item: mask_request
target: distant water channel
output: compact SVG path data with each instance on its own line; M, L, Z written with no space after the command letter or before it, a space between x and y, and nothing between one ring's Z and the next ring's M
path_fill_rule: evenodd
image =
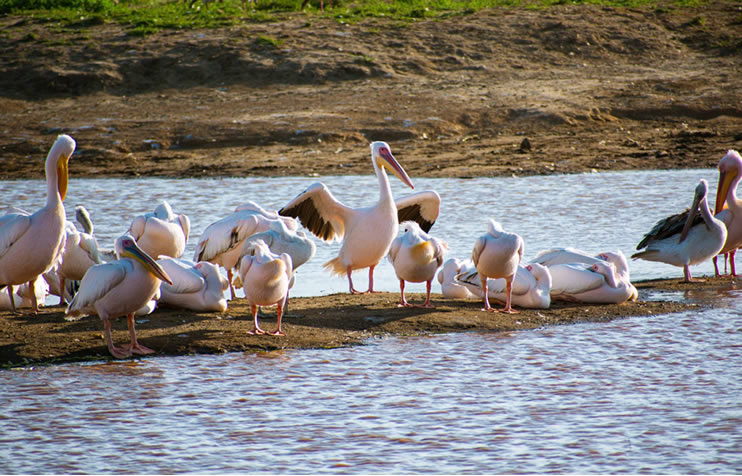
M155 357L133 361L79 364L0 371L0 473L660 473L742 473L742 297L738 290L669 295L671 298L713 304L704 311L554 327L515 333L467 333L374 340L354 348L178 357ZM443 197L441 216L431 232L449 242L451 257L466 258L490 216L524 237L527 261L540 250L554 246L572 246L592 252L620 249L627 255L656 220L690 205L697 180L705 177L714 188L717 173L712 169L594 174L521 178L413 179L418 190L434 189ZM74 166L66 207L71 220L77 203L90 210L101 246L109 246L137 214L151 210L163 199L192 219L192 234L187 253L190 258L201 230L246 200L253 200L269 209L277 209L318 178L142 179L74 179ZM346 280L327 276L320 265L336 253L338 246L319 243L317 256L302 268L293 294L307 296L346 291ZM376 198L378 185L372 176L321 178L339 199L350 205L362 205ZM25 180L0 182L0 208L11 204L33 210L43 203L43 183ZM680 276L678 267L631 261L633 280ZM398 291L391 265L385 263L378 268L377 288ZM692 269L697 276L714 271L710 263ZM392 178L395 196L409 193ZM366 275L358 272L358 288L364 287Z

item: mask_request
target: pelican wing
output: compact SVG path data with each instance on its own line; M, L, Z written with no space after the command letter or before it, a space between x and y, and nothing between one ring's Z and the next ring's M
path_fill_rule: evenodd
M0 257L4 256L13 244L24 235L30 226L31 222L30 216L18 214L7 214L2 217L2 221L0 221Z
M205 278L198 270L193 267L192 263L177 259L171 258L161 258L156 261L161 265L173 282L172 286L164 282L160 286L165 286L168 291L177 294L185 294L198 292L206 286L206 282Z
M580 264L560 264L549 268L552 278L552 294L577 294L596 289L604 285L606 279L601 275Z
M245 214L236 213L217 221L208 226L204 231L198 244L194 257L194 261L209 261L222 254L240 245L245 239L253 234L257 231L259 224L259 220L253 213Z
M684 211L659 220L647 234L643 238L636 247L637 251L644 248L652 241L657 241L665 239L675 235L680 235L687 220L690 209L685 209ZM693 221L692 226L704 223L702 215L698 214Z
M342 204L335 198L323 183L315 183L300 194L280 210L279 215L298 218L304 226L316 236L324 241L342 240L345 232L345 224L352 213L353 209Z
M409 220L417 222L426 233L431 229L438 217L440 208L440 197L435 191L423 191L399 199L395 201L398 212L398 219L399 223Z
M65 320L73 320L85 315L86 309L91 308L100 299L121 283L125 278L128 271L131 271L131 265L127 266L127 260L119 260L117 261L93 266L87 270L82 280L78 291L67 308Z
M176 217L180 226L183 231L186 244L188 241L190 230L190 220L188 216L184 214L181 214Z
M581 250L569 247L565 248L553 248L539 252L535 258L530 263L538 263L548 267L559 264L580 263L593 264L602 260L591 255Z

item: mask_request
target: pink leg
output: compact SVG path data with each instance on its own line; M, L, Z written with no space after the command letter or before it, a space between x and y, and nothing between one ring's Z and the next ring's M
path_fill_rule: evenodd
M35 292L35 279L28 283L29 289L31 293L32 309L32 313L37 315L38 311L38 304Z
M692 282L692 277L688 265L684 265L683 270L684 268L684 281L687 282Z
M15 306L15 304L13 294L13 286L11 285L7 285L7 289L10 301L11 307L12 312L15 314L18 312Z
M416 307L427 308L435 308L435 306L431 304L430 300L430 296L432 284L432 280L430 280L426 282L426 300L423 305L419 305Z
M107 319L103 319L104 325L104 332L108 348L110 353L115 357L121 359L126 358L131 356L131 350L128 348L118 348L112 344L111 325L110 320L106 318Z
M405 281L401 279L400 280L400 284L401 300L399 304L398 303L398 307L412 307L412 305L408 303L405 297L404 291L405 285Z
M256 335L262 335L266 333L266 332L259 327L258 318L258 306L256 305L251 305L251 310L253 314L254 322L254 328L253 330L249 332L249 334Z
M715 271L715 276L720 276L720 275L717 262L718 255L717 255L712 258L712 260ZM725 259L725 267L726 265L726 257Z
M506 303L504 308L499 311L505 313L511 314L516 313L520 312L513 309L512 310L511 303L512 286L512 282L514 275L504 279L506 279Z
M285 336L281 328L281 325L283 313L283 301L279 301L277 305L277 321L278 325L277 330L272 333L271 334L271 335L278 336Z
M381 291L375 291L373 288L373 275L375 267L375 265L369 267L369 287L367 292L370 293L377 293Z
M234 288L232 282L233 274L231 269L227 269L228 279L231 298L231 300L235 300L235 293Z
M130 337L130 348L131 352L136 354L143 355L155 353L155 351L142 345L138 343L136 336L135 327L134 313L127 314L127 323L129 331Z
M483 310L488 311L495 311L490 305L488 297L487 279L488 278L480 273L479 274L480 282L482 283L482 287L484 295L484 306Z
M729 259L731 271L731 276L734 277L736 276L735 263L734 259L735 257L736 249L729 251Z
M358 291L354 288L351 275L352 271L351 267L349 265L346 270L348 280L349 284L349 292L352 294L362 294L362 292Z

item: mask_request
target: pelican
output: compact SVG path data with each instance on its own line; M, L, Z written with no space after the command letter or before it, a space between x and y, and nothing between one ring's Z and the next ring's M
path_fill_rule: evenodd
M532 263L525 266L519 264L512 282L511 303L525 308L549 309L551 301L550 294L552 286L552 279L548 268L538 263ZM459 274L455 276L455 280L467 289L472 294L479 297L483 297L483 288L481 284L479 273L472 263L463 265ZM487 296L502 302L507 302L507 284L505 278L487 279Z
M538 253L531 263L538 263L543 265L549 267L559 264L580 263L591 265L600 262L608 262L614 265L616 274L618 278L630 283L630 274L628 262L624 254L619 250L613 252L609 251L593 255L578 249L568 247L566 248L554 248L542 251Z
M712 216L707 203L708 183L702 178L695 190L694 200L691 207L683 212L679 213L658 221L637 246L636 250L647 249L630 256L634 259L662 262L676 266L682 266L684 270L684 278L686 282L692 282L692 277L688 266L698 264L717 255L724 245L727 235L726 227L722 221ZM696 215L700 212L701 220L695 220Z
M138 246L132 235L126 234L116 239L115 248L120 260L93 266L87 271L80 284L80 288L67 308L65 320L76 320L86 315L97 314L103 321L106 340L109 351L115 358L124 358L136 354L149 354L155 352L137 342L134 319L135 313L144 307L149 305L160 289L160 282L164 281L172 285L172 281L163 268ZM126 316L131 341L129 346L121 348L114 346L112 341L110 319Z
M240 258L249 252L250 244L261 239L266 244L273 253L278 254L286 253L291 256L294 270L311 259L317 250L313 240L300 230L291 230L282 219L269 223L269 230L262 232L253 234L244 241Z
M322 240L330 242L336 239L342 243L338 256L323 265L333 274L347 275L350 293L361 293L354 288L351 275L353 270L369 268L369 287L367 292L374 292L373 274L375 268L387 253L396 235L399 221L412 219L418 222L424 231L429 231L438 216L440 201L438 194L432 191L422 192L404 198L395 203L386 172L387 168L405 184L414 190L413 184L407 174L391 153L389 145L378 140L370 145L372 164L379 183L380 194L378 202L373 206L362 208L351 208L339 202L324 184L316 182L279 210L279 215L297 217L305 227Z
M34 298L38 304L43 304L49 291L49 286L42 276L36 278L33 289L26 283L17 286L12 296L13 302L10 301L10 297L4 293L0 293L0 310L12 310L22 308L27 308L32 307Z
M471 299L479 296L473 293L459 281L455 279L467 263L471 263L470 260L463 261L456 258L450 258L444 262L437 275L437 278L441 286L442 293L445 298L456 299Z
M600 260L590 265L579 263L558 264L548 267L552 277L551 299L556 300L601 304L616 304L631 300L636 300L638 296L636 288L629 282L618 278L614 264Z
M413 307L406 299L404 293L405 281L414 282L426 282L426 302L416 307L431 308L435 307L430 303L431 285L437 269L441 266L447 247L446 243L425 233L415 221L404 221L400 226L402 234L393 240L389 252L388 257L392 264L400 283L401 301L398 306L405 307Z
M243 247L246 239L253 234L269 231L275 222L282 222L290 232L299 229L296 220L290 217L283 217L274 212L267 211L254 202L248 202L237 207L232 214L209 225L201 235L195 251L193 261L208 261L221 266L227 270L231 299L236 298L233 283L233 270L243 253Z
M281 325L283 311L293 273L293 265L290 255L284 253L279 256L271 252L267 245L259 240L249 244L248 253L241 258L239 271L245 294L253 314L254 328L250 334L263 334L267 333L258 326L258 306L266 306L277 305L277 330L270 335L286 335L282 332Z
M0 223L0 288L6 286L13 312L16 312L13 297L13 286L28 282L31 292L33 313L38 313L38 303L36 302L34 288L37 277L52 268L56 262L64 246L65 238L65 210L63 204L68 184L68 162L75 149L75 141L67 135L59 135L47 156L45 166L47 197L46 205L33 214L13 213L5 215Z
M483 290L484 310L495 310L490 306L487 285L487 278L504 278L506 284L505 291L506 297L505 306L499 312L510 313L518 313L511 307L512 282L523 255L524 249L524 243L521 237L516 234L505 232L499 223L490 219L487 233L481 236L475 243L472 254L472 259L479 274Z
M173 284L163 282L160 287L161 296L158 300L160 304L168 304L172 306L197 311L211 311L224 312L227 308L227 302L224 296L224 292L228 287L228 280L220 274L218 266L208 262L201 262L195 263L180 259L168 257L162 257L156 261L165 271L171 279Z
M742 158L736 150L729 150L725 156L721 159L718 165L719 175L715 206L715 217L723 221L727 228L727 239L719 254L728 254L731 268L731 275L736 276L734 257L737 249L742 245L742 200L736 196L736 189L742 177ZM720 275L717 264L717 257L713 256L713 261L716 275Z
M190 221L187 215L174 213L168 202L162 201L155 209L153 213L147 213L136 217L132 222L128 231L134 238L140 248L152 257L167 256L180 258L184 253L190 230Z

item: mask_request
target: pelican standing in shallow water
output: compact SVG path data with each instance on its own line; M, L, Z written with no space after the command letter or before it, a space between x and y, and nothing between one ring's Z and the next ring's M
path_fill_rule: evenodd
M168 202L164 201L155 208L154 213L146 213L135 218L132 222L128 231L135 239L139 247L156 260L159 256L167 256L179 258L183 255L189 235L190 227L190 220L186 214L175 214Z
M735 263L734 259L736 251L742 244L742 200L737 197L736 190L742 176L742 158L736 150L729 150L725 156L721 159L718 165L719 177L715 205L715 217L723 221L727 228L727 239L719 254L728 255L731 269L731 275L736 276ZM716 275L720 275L717 264L717 257L713 256L713 261Z
M517 234L505 232L499 223L490 219L487 233L481 236L475 243L472 254L472 259L480 276L480 281L482 285L484 304L484 310L494 311L489 302L487 283L487 278L503 278L506 283L505 293L506 297L505 306L499 312L510 313L518 313L511 307L512 283L524 252L524 243L521 237Z
M687 283L692 281L689 266L701 263L717 255L724 245L727 237L727 229L723 222L712 215L708 207L707 201L708 183L702 179L696 188L693 202L691 207L683 212L679 213L658 221L650 231L644 237L637 246L636 250L646 249L632 255L633 259L661 262L682 267L684 271L684 279ZM702 219L695 220L699 212Z
M266 306L277 305L277 318L278 326L276 331L270 334L280 336L285 335L281 328L281 324L284 306L288 295L289 285L292 279L293 267L291 257L286 253L279 255L274 254L263 241L258 240L249 244L247 254L242 257L239 266L239 271L245 294L253 314L254 328L251 334L267 334L259 327L258 318L258 306Z
M399 306L406 307L413 307L406 299L404 293L405 281L414 282L426 282L426 298L425 303L416 307L431 308L435 307L430 303L431 285L437 269L441 266L447 247L446 243L425 233L415 221L406 221L401 224L402 235L395 238L391 245L388 256L393 266L400 283L401 301Z
M374 269L387 253L397 233L399 220L415 220L426 233L436 220L439 212L440 198L437 193L430 191L422 192L394 201L386 172L387 168L406 185L414 189L412 182L405 171L393 156L387 143L379 141L371 143L371 156L373 168L379 182L380 196L376 205L363 208L351 208L339 202L322 183L314 183L280 210L279 214L298 218L304 226L323 241L343 240L338 256L323 266L335 275L347 275L350 293L361 293L354 288L351 276L352 270L369 268L368 292L375 292L373 278Z
M160 265L138 246L131 235L126 234L116 239L115 248L121 259L112 262L96 265L90 268L82 279L79 289L66 311L66 320L76 320L86 315L96 314L103 320L106 341L110 353L117 358L126 358L133 354L149 354L155 352L137 342L134 319L135 313L147 305L159 292L161 281L173 284L170 278ZM113 346L110 319L126 316L130 339L130 345L123 348Z
M47 201L45 206L32 214L12 213L4 216L0 224L0 288L6 286L13 312L16 312L13 297L13 285L28 283L32 298L32 313L38 313L38 304L35 297L34 286L37 277L52 268L58 260L65 243L65 210L63 204L68 184L68 162L75 149L76 143L69 135L59 135L49 152L45 164L47 195Z

